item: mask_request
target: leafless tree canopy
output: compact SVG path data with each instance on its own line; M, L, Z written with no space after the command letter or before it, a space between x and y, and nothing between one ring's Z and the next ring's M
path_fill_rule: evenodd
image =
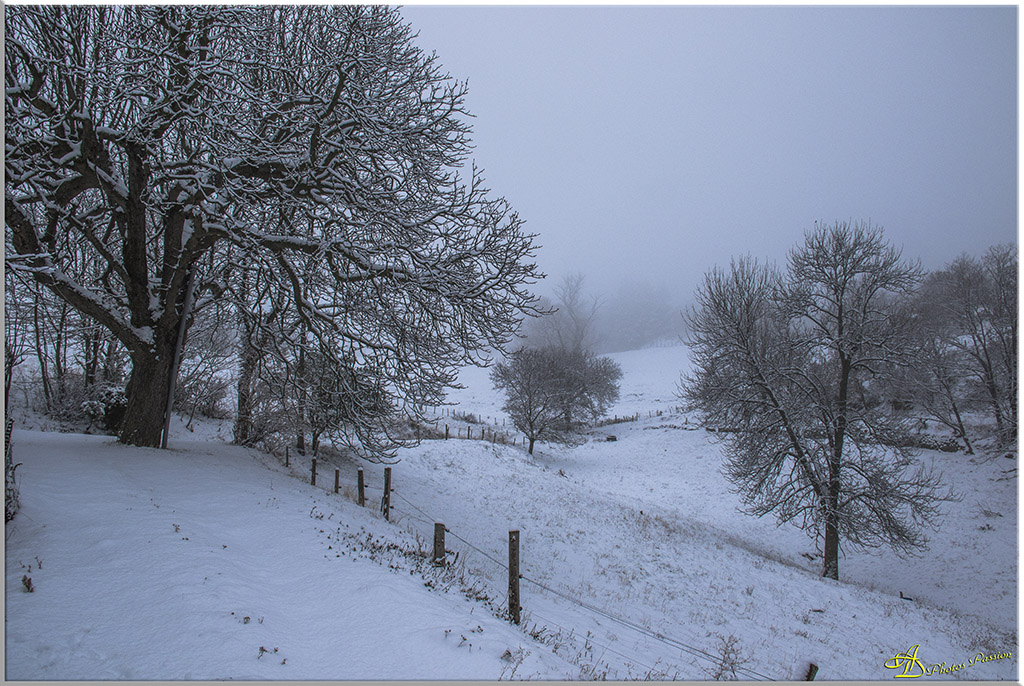
M574 351L554 346L540 348L526 348L511 354L507 360L494 366L491 376L494 387L505 392L506 400L503 409L509 414L514 426L527 436L531 455L536 441L567 444L577 443L581 427L604 415L619 396L618 383L622 375L621 368L611 358L599 357L587 350Z
M727 458L726 473L752 513L794 522L823 542L823 575L838 579L839 541L863 547L887 545L906 554L926 544L922 528L938 515L940 502L952 495L941 490L938 476L915 465L903 436L906 424L878 394L886 375L907 361L909 318L894 298L907 295L919 279L919 269L904 262L876 228L840 224L817 227L791 253L785 272L749 259L737 260L728 271L717 269L707 274L689 318L694 372L683 380L683 395L707 426L722 432Z
M475 349L502 347L535 302L526 288L536 276L533 240L504 201L490 199L476 170L461 170L471 147L464 109L465 89L410 42L410 31L395 10L384 7L23 6L6 8L5 193L7 261L112 333L130 353L132 366L123 442L157 445L182 334L194 316L217 298L233 296L251 313L288 312L289 324L279 327L328 358L359 369L397 406L431 400L452 377L452 364L476 360ZM262 274L260 298L239 291L239 269Z
M921 391L917 396L929 411L929 415L954 429L959 435L967 437L960 416L962 409L983 407L995 423L998 439L1004 446L1016 440L1017 429L1018 365L1017 254L1015 246L1001 245L990 248L981 259L966 255L960 256L945 268L930 275L923 287L917 302L928 365L917 379Z
M535 348L556 347L572 351L592 350L599 336L596 327L596 321L600 306L599 298L586 294L584 289L585 277L580 273L571 273L564 277L556 288L554 302L542 301L545 308L544 316L528 321L524 329L527 345Z

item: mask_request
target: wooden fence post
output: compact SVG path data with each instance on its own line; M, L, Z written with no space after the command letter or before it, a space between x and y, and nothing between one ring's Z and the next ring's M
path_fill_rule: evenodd
M509 579L508 596L509 610L511 621L516 624L520 623L521 616L519 575L519 541L520 533L517 529L509 532Z
M382 510L385 520L389 521L390 511L391 474L392 467L385 467L384 474L384 493L382 503Z
M445 440L449 440L449 427L446 423L445 428Z
M359 506L365 506L365 489L364 470L360 468L357 473L357 501Z
M317 459L312 457L311 478L311 485L316 486L317 468Z
M336 468L335 473L334 493L338 495L340 488L340 469Z
M433 561L435 565L440 565L444 564L445 558L445 528L443 523L435 523L434 528L434 538Z
M286 467L290 467L290 461L289 448L290 447L286 446L286 456L285 454L286 460Z

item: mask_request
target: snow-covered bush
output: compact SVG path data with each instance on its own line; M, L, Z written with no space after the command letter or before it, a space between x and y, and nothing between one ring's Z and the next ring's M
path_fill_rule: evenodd
M114 385L104 384L93 391L90 398L81 402L79 407L80 411L89 422L90 428L94 425L100 425L108 433L115 435L119 429L127 406L127 401L123 389Z

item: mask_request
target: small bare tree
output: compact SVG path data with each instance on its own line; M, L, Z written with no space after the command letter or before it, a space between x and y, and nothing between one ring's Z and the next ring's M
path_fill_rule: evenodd
M752 515L774 514L780 522L794 522L823 544L823 576L838 579L840 540L865 549L886 545L906 555L927 544L922 529L938 516L940 503L954 496L940 487L940 476L916 464L904 438L907 422L880 398L881 381L908 351L908 319L892 298L907 295L920 278L918 268L903 261L898 251L885 243L880 229L844 224L817 226L789 256L788 270L781 272L748 259L734 262L730 271L715 270L706 275L689 318L694 371L683 382L682 394L706 426L720 430L727 458L725 472Z
M587 423L602 417L619 396L618 382L623 372L612 359L598 357L588 351L571 352L558 347L519 350L511 354L507 360L496 365L490 376L495 387L506 392L506 401L503 408L510 416L514 426L525 434L529 441L529 453L532 454L536 440L564 444L573 444L579 440L579 429Z

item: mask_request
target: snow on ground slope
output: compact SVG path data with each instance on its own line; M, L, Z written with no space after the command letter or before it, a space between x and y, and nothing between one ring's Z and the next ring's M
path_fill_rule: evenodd
M563 679L574 667L462 594L432 592L407 560L360 544L367 537L400 543L409 538L370 510L307 484L298 471L288 475L275 459L213 441L192 443L177 439L169 452L121 446L107 437L16 431L14 437L23 508L6 529L6 678L11 680L190 679L494 679L517 668L521 674ZM27 592L22 577L30 578L34 592Z
M432 440L403 451L393 470L393 522L384 523L375 510L381 498L382 466L337 461L349 493L359 467L367 473L369 505L364 509L331 494L334 465L321 463L319 487L308 485L308 461L295 460L289 472L274 458L223 445L213 435L180 433L169 453L120 447L107 438L15 433L26 508L7 529L7 674L9 678L496 678L515 669L515 678L709 678L720 671L731 640L739 678L801 679L811 661L819 666L818 679L891 679L886 663L917 645L922 664L968 665L942 678L1016 679L1016 478L1007 479L1005 457L970 462L964 455L924 454L943 468L966 498L952 505L930 551L912 560L850 552L841 561L841 583L821 579L813 543L798 530L742 515L720 471L721 449L676 412L675 383L687 363L685 347L615 354L623 369L622 398L611 413L640 419L595 429L586 444L570 449L541 445L532 458L523 449L476 440ZM449 527L447 543L474 596L490 597L493 603L465 600L455 582L425 578L406 557L386 554L393 546L431 539L434 521ZM501 397L491 389L486 369L468 368L459 379L468 387L452 394L458 413L472 413L502 430ZM495 618L505 605L508 530L521 531L523 632ZM437 420L463 432L468 424L445 414ZM27 572L37 592L25 593L19 580ZM1011 651L1014 658L969 661Z
M820 664L820 678L881 679L893 676L883 662L919 643L922 659L949 665L967 662L978 652L1015 651L1017 616L1017 479L1005 457L976 458L925 451L920 459L935 463L964 499L947 505L942 527L931 535L931 548L908 561L886 551L874 554L848 550L840 562L841 584L819 579L820 561L812 541L797 529L739 513L739 500L720 473L721 449L704 431L694 431L676 410L678 373L688 367L685 347L638 351L613 355L624 369L620 402L611 412L620 416L640 414L639 420L596 429L587 444L569 450L542 445L534 459L510 448L494 447L492 459L462 445L430 444L409 452L396 472L397 484L406 479L418 498L429 501L431 488L443 493L436 516L493 540L503 527L523 528L524 564L537 564L542 581L668 635L685 635L712 654L720 636L736 635L757 670L777 678L800 678L808 661ZM486 370L470 368L459 378L468 388L451 396L460 407L501 424L500 396L491 391ZM1016 678L1014 661L993 661L944 676L968 678ZM634 644L623 650L638 658L672 660L668 653ZM707 664L678 655L686 678L702 678ZM614 631L616 641L635 639L637 631Z

